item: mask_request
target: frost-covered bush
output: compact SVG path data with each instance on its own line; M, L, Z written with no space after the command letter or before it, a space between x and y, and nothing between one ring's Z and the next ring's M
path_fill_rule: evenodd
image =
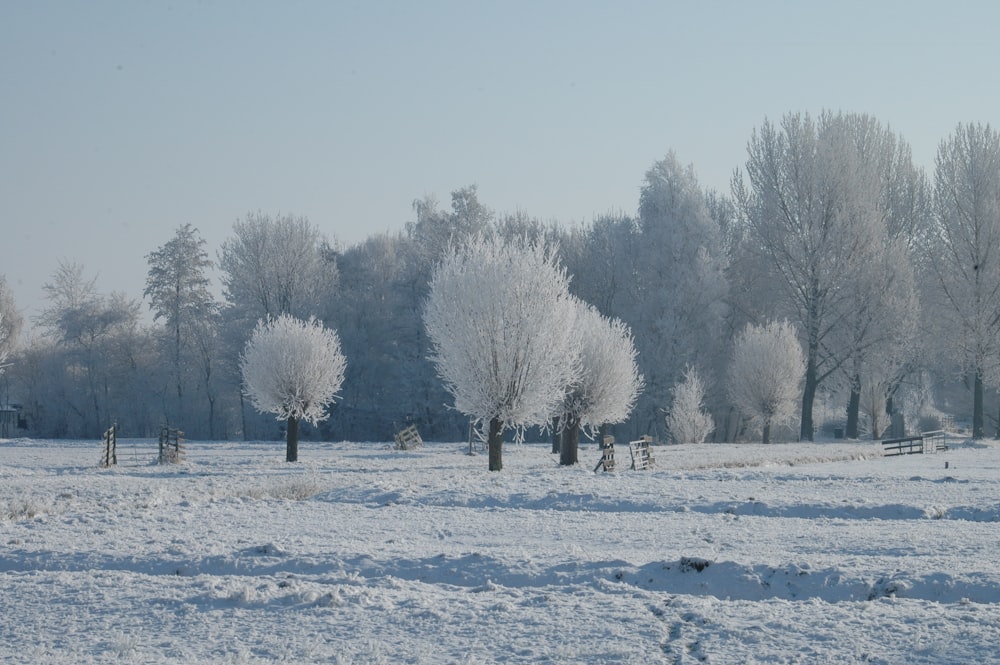
M255 329L240 359L245 394L259 411L274 413L279 420L287 420L287 461L297 461L298 420L303 419L313 424L328 418L327 406L333 401L343 382L346 364L337 333L316 320L303 321L288 315L282 315L267 322L261 320Z
M548 422L562 402L565 387L573 382L579 369L572 333L578 311L568 291L568 275L558 263L555 247L521 238L507 242L500 238L477 236L460 246L452 247L434 272L423 314L437 373L453 397L455 408L488 430L490 471L502 469L502 431L509 427L517 429Z
M705 390L704 381L696 368L689 365L685 370L683 380L672 388L673 398L669 414L666 420L666 426L675 443L703 443L715 428L711 414L703 409Z
M562 408L563 435L560 460L565 466L577 463L578 433L581 426L592 427L623 422L630 414L643 387L643 378L638 370L634 341L629 327L621 320L608 318L586 303L576 299L577 319L575 327L580 370L576 379L567 389Z
M751 425L761 430L763 443L769 443L771 428L794 422L801 384L805 369L803 353L793 326L788 321L767 323L764 327L750 324L737 336L729 372L729 393L734 405L750 418Z

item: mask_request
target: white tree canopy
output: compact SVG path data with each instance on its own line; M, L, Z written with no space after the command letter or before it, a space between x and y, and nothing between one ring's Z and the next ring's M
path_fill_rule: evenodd
M711 414L704 410L705 385L701 375L695 367L689 365L685 370L683 380L672 388L673 399L667 421L667 428L675 443L703 443L715 428Z
M496 420L504 427L520 428L547 422L561 404L565 386L572 384L580 368L572 339L577 310L568 291L568 275L558 263L554 247L521 239L506 242L499 237L476 236L463 246L452 248L434 273L423 317L432 345L432 358L457 410L483 424Z
M326 419L329 415L326 408L334 399L343 382L346 364L337 333L316 320L303 321L288 315L281 315L269 322L259 321L240 359L245 394L259 411L275 413L278 419L302 419L313 424Z
M771 427L794 422L798 396L805 369L803 354L794 328L788 321L767 323L764 327L750 324L737 336L729 376L729 392L735 406L748 416L752 424L763 430L767 443Z
M644 385L636 360L637 353L630 328L619 319L609 319L583 301L576 300L577 314L576 331L581 372L567 391L563 407L564 416L584 426L594 427L622 422L628 418Z

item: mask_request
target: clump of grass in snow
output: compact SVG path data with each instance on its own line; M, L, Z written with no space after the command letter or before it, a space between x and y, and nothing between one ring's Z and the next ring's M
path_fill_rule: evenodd
M40 500L36 497L28 497L8 500L0 504L0 518L11 521L15 521L25 519L31 519L45 513L51 512L51 507Z
M303 501L323 492L323 488L315 478L296 478L298 479L272 481L267 484L250 488L244 491L242 496L257 499L269 499Z

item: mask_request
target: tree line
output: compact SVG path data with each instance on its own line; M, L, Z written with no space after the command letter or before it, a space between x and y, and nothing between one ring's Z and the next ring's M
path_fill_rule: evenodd
M623 435L655 434L656 438L733 440L781 435L809 440L827 423L839 426L847 437L878 436L894 422L912 424L945 410L968 414L975 437L987 432L986 396L1000 381L1000 136L987 124L961 124L941 142L931 177L913 163L909 145L886 125L865 114L821 112L818 116L794 112L756 127L748 141L746 162L734 172L730 192L705 190L693 170L671 153L645 172L635 215L612 212L575 227L540 221L523 212L501 215L481 203L475 185L455 190L446 209L430 196L413 202L414 219L400 231L375 234L345 249L305 217L252 212L234 223L231 236L212 255L195 227L184 224L149 253L144 294L99 294L82 265L61 263L45 286L48 302L30 338L18 339L23 324L4 284L0 290L0 354L6 354L5 394L21 407L34 437L93 437L114 421L134 436L152 433L165 424L182 428L193 438L276 438L283 423L256 411L247 399L239 357L258 324L285 315L335 328L347 363L331 418L304 425L305 437L384 441L403 425L416 424L425 437L456 441L469 437L469 423L435 366L436 347L424 319L435 272L453 249L480 237L553 246L572 295L630 334L644 385L627 420L617 426ZM144 306L154 315L152 324L142 323Z

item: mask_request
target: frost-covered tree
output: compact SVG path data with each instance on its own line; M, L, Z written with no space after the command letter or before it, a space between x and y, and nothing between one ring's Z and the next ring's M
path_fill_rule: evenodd
M852 173L864 177L852 179L853 195L844 197L852 206L850 213L870 226L872 240L862 255L865 260L857 261L844 289L847 296L842 318L831 321L835 325L830 344L837 346L836 355L846 358L842 366L850 394L847 413L847 437L857 438L862 384L881 385L890 393L895 391L911 367L915 356L918 312L913 266L913 251L926 241L929 210L929 191L923 171L914 166L909 145L888 128L869 115L851 114L843 117L843 128L854 165Z
M559 462L564 465L577 464L580 426L594 428L603 425L623 422L630 414L643 387L643 380L636 362L636 352L631 332L627 325L618 319L609 319L584 302L576 300L577 316L574 328L579 356L580 373L567 389L561 410L562 437Z
M324 319L330 294L338 280L336 255L326 237L306 217L291 215L270 215L259 211L247 214L245 218L234 223L232 236L223 243L217 255L226 306L223 312L223 341L231 350L233 357L244 345L250 331L257 321L287 314L303 319L315 316ZM238 390L244 437L251 427L243 402L244 391ZM234 385L240 381L239 375L231 374L229 378Z
M772 428L794 422L797 401L805 367L802 350L793 327L788 321L780 322L771 322L763 326L748 325L736 338L729 373L729 394L735 405L750 419L751 425L761 429L763 443L769 443Z
M257 211L234 223L232 237L223 242L219 255L219 262L225 299L237 316L247 323L287 313L303 319L320 314L322 298L337 280L335 253L322 233L304 217L288 215L274 217Z
M621 318L636 311L630 304L638 300L636 277L636 259L640 252L641 242L636 221L632 218L618 214L605 214L597 217L590 223L580 227L573 227L568 230L568 237L560 240L560 246L567 268L573 276L571 288L574 295L595 306L604 314Z
M184 400L186 369L196 361L203 370L198 374L211 376L211 365L213 358L205 353L211 346L208 340L198 338L212 335L218 306L209 290L208 270L213 266L204 248L205 242L191 224L184 224L177 229L173 238L146 257L149 265L144 295L149 299L149 307L154 313L154 321L162 321L165 328L165 345L168 349L164 355L169 359L173 382L173 391L176 398L176 411L172 414L174 420L187 415ZM213 400L209 389L208 399Z
M872 440L877 440L881 437L889 418L887 407L888 398L895 377L888 373L880 373L876 371L867 373L859 391L859 410L868 418L869 430Z
M23 319L17 309L11 292L4 276L0 274L0 364L4 363L2 358L9 357L17 343L23 324Z
M847 311L839 327L838 336L849 350L849 357L843 367L850 395L848 402L846 436L853 439L859 436L859 410L871 415L863 402L872 403L872 390L876 388L884 391L880 398L886 405L915 363L920 311L910 254L902 238L885 238L869 263L859 269L847 285L853 306Z
M346 363L336 331L326 328L318 320L303 321L283 313L275 319L259 322L239 360L246 395L260 412L274 413L279 420L287 420L286 443L286 461L295 462L298 457L298 424L301 419L313 424L330 417L327 408L339 391L343 382Z
M768 268L769 278L761 283L762 290L778 295L771 315L788 316L798 323L805 341L806 370L801 402L800 438L813 440L813 406L820 383L840 369L851 350L830 340L851 305L847 285L857 271L871 259L872 249L877 247L885 226L876 212L878 174L872 162L864 157L855 138L856 116L823 112L817 120L802 114L786 114L778 127L767 121L753 133L747 147L746 180L738 172L733 181L733 193L747 227L748 241Z
M662 425L662 408L669 400L671 387L680 379L687 364L696 364L712 375L721 370L728 287L725 271L727 263L720 230L707 205L707 199L691 166L683 166L672 152L648 169L640 194L636 254L629 259L632 284L623 311L608 312L626 320L634 331L642 369L647 386L636 408L645 432L650 432Z
M941 143L937 153L934 183L934 216L928 263L935 279L937 301L942 310L950 313L947 334L938 336L953 359L971 376L973 387L973 437L984 437L983 391L987 377L994 373L1000 357L1000 134L988 125L960 124L952 135Z
M427 272L427 277L450 246L460 244L478 234L487 232L490 221L494 218L493 212L478 200L477 185L471 185L451 192L451 212L439 209L435 197L429 196L413 201L412 207L416 215L416 221L407 224L407 235L415 244L415 250L420 263Z
M118 293L107 296L98 293L95 286L96 278L85 279L82 265L62 262L50 281L43 286L50 302L37 319L43 330L54 342L66 372L60 405L77 416L80 423L76 432L96 437L115 418L121 424L137 410L142 396L134 391L150 368L149 358L155 355L155 345L146 343L144 331L139 326L140 303Z
M689 365L685 370L683 380L672 388L672 403L666 421L668 431L675 443L703 443L714 429L713 417L704 408L705 384L697 368Z
M506 242L497 237L487 238L480 235L449 251L434 272L423 316L437 373L454 399L454 407L488 431L489 470L502 470L502 435L505 428L519 428L546 423L562 402L565 386L570 385L578 371L577 353L573 347L573 327L578 311L568 291L568 275L558 262L555 248L523 239Z

